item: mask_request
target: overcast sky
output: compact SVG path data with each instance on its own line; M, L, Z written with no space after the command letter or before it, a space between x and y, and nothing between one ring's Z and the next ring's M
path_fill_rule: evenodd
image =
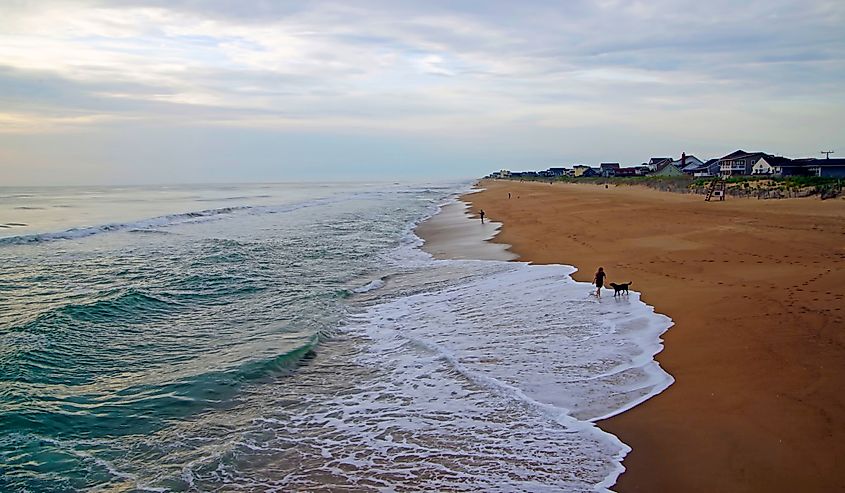
M430 179L479 176L500 168L527 169L606 161L637 164L653 156L679 156L683 150L702 159L721 156L739 148L797 157L812 156L830 148L845 156L845 1L682 1L552 0L420 1L210 1L188 0L82 2L3 0L0 4L0 185L252 181L276 181L335 178Z

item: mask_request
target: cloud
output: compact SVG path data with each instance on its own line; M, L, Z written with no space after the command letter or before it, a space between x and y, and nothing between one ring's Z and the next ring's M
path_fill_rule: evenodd
M753 128L771 145L788 141L797 147L814 148L818 139L834 145L842 136L824 125L845 108L845 38L841 35L845 6L841 1L668 1L578 0L389 2L384 0L287 2L89 0L0 3L0 133L44 135L60 132L101 132L117 123L126 131L165 126L176 132L205 128L281 132L302 131L334 137L343 134L387 141L417 133L426 138L459 138L472 143L495 140L501 148L525 149L516 136L541 135L547 140L529 139L541 155L563 151L586 158L603 152L624 162L635 146L625 135L646 135L658 147L704 138L734 148L738 130ZM616 138L603 150L562 147L557 142L588 131ZM811 129L797 141L789 131L791 118L799 118ZM485 148L466 149L461 153L483 155Z

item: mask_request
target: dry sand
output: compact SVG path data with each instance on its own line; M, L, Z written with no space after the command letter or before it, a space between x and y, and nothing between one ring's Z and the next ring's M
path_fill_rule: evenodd
M483 207L490 219L505 223L495 242L510 244L521 259L539 263L566 263L580 268L575 279L590 282L597 266L603 266L613 282L633 281L632 289L643 292L643 300L674 319L675 325L665 336L665 349L656 359L677 381L668 390L638 407L599 424L634 448L623 463L627 468L614 489L621 492L774 492L845 491L845 270L845 200L794 199L775 201L740 199L706 203L700 196L665 193L642 188L486 181L486 191L464 197L475 211Z

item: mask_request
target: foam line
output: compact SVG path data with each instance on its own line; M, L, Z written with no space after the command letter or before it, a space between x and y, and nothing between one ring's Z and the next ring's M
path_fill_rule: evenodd
M606 459L611 463L604 477L595 483L595 490L604 491L611 487L624 470L621 461L631 449L615 436L600 429L595 423L632 408L666 389L674 380L653 358L663 348L660 336L673 324L671 320L640 300L639 293L633 291L626 297L597 299L591 296L592 284L573 281L574 267L563 265L531 265L525 262L434 260L414 247L421 242L417 240L406 244L397 255L405 261L414 260L418 268L428 263L428 276L450 276L451 282L428 281L427 285L436 287L390 298L390 286L384 288L387 301L370 306L350 321L381 346L395 352L395 345L387 342L397 337L438 356L446 365L466 379L494 394L511 399L546 416L569 430L599 436L613 452ZM409 365L415 356L410 352L407 356Z

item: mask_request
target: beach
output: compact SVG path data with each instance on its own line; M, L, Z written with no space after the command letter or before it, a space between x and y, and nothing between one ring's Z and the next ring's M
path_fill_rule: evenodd
M0 471L0 491L171 490L256 489L358 491L829 491L842 488L837 459L842 456L841 339L843 201L796 200L703 202L700 198L641 189L491 182L478 194L461 184L266 185L12 189L0 196L0 213L19 226L0 231L0 280L10 295L0 298ZM629 296L595 298L589 281L600 264L613 282L634 281ZM483 224L474 213L481 207L488 213Z
M597 267L604 266L610 282L633 282L631 289L642 293L642 300L673 319L675 325L664 336L665 348L655 359L677 382L655 398L599 424L634 449L623 461L626 469L614 489L622 492L651 491L829 491L845 488L842 459L845 455L845 400L842 393L845 357L845 201L812 198L771 201L741 199L706 203L701 196L660 192L639 187L481 181L482 192L463 196L474 212L484 208L489 219L503 223L502 231L491 241L510 245L522 262L570 264L579 269L572 277L590 282ZM612 300L613 290L605 290L603 297Z
M0 282L10 295L0 298L0 491L215 491L223 489L298 491L603 491L616 482L630 447L595 424L664 391L673 381L652 359L672 321L641 301L636 291L617 303L602 303L590 295L591 286L571 279L572 266L509 262L516 257L504 244L489 242L503 224L470 218L466 204L454 200L470 186L469 182L438 184L271 184L72 188L48 187L6 190L0 197L2 224L23 224L0 231ZM424 243L413 230L432 239Z

